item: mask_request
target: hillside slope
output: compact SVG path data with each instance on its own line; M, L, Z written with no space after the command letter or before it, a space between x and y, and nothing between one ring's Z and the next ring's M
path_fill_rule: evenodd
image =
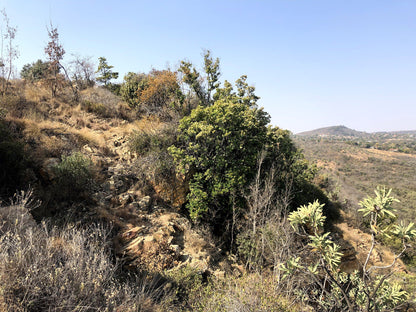
M47 265L42 274L46 276L55 276L47 271L55 268L54 260L61 266L76 259L81 264L83 260L76 252L89 242L80 240L79 235L56 232L59 226L62 231L92 228L111 252L106 263L122 264L113 275L124 282L131 274L137 278L139 272L148 276L138 282L144 285L155 277L157 285L143 286L142 292L148 291L151 303L146 311L154 311L162 297L170 300L162 311L192 311L199 307L206 312L206 307L230 307L248 307L252 311L301 311L300 301L291 293L293 289L282 290L278 287L292 287L292 279L286 286L286 280L281 279L281 264L299 251L310 253L302 238L297 237L286 218L280 213L270 214L271 218L256 219L260 212L254 212L255 226L260 228L260 220L265 231L258 229L254 238L241 227L250 223L235 223L234 218L226 227L239 226L233 237L216 236L210 228L192 221L182 209L188 190L184 177L176 172L166 150L177 136L178 116L163 119L154 114L141 115L112 93L102 88L92 88L82 91L78 102L72 100L69 90L64 90L57 98L51 98L47 89L40 85L17 82L14 95L3 99L0 120L0 143L3 171L0 192L3 199L16 190L31 186L33 198L42 202L30 207L30 215L26 212L22 227L14 235L24 237L28 227L42 238L42 244L28 243L34 254L46 255ZM371 243L369 235L354 229L347 217L332 230L331 239L340 245L344 254L341 267L346 272L361 268ZM19 206L19 214L22 207L13 202L0 208L0 234L13 227L14 215L8 212ZM271 209L270 192L251 188L253 202L259 203L258 209ZM377 246L369 263L379 265L391 261L393 256L382 246ZM39 277L43 288L54 288L55 279L44 281L36 269L43 266L35 262L30 269L32 279ZM20 301L6 282L5 292L11 297L2 297L3 291L0 286L0 308L7 299ZM293 281L302 281L297 287L314 287L314 282L294 276ZM39 257L29 255L22 267L29 267ZM272 207L279 210L291 197L282 193L282 202ZM336 153L322 162L331 170ZM49 294L37 293L32 295L40 300L50 300ZM93 225L99 223L111 228L111 235ZM251 212L237 211L242 219L249 218ZM226 240L237 241L235 249L229 248ZM81 283L73 289L82 293L85 285ZM19 278L11 278L18 286L22 288ZM70 300L79 299L69 291ZM302 303L304 310L313 310L308 306ZM89 252L90 258L94 260L95 252ZM0 274L10 276L5 268ZM9 257L7 250L0 256ZM73 265L68 272L78 267ZM52 294L55 301L59 296ZM40 226L33 219L34 215Z
M389 188L392 188L394 193L401 202L397 207L399 215L403 218L411 220L416 220L416 155L397 152L380 150L352 145L340 140L331 141L296 138L296 141L303 150L306 157L317 164L320 169L325 181L321 181L323 186L330 184L333 192L332 196L335 196L354 210L358 208L358 202L363 199L366 195L371 194L377 185L384 185Z
M338 125L340 126L334 126L326 127L304 132L298 133L296 135L304 137L318 136L327 137L364 137L368 136L368 133L364 132L357 131L346 127L347 126Z

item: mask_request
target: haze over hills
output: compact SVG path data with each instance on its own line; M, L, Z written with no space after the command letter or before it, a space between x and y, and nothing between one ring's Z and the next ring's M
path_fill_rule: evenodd
M327 137L341 137L366 138L370 137L374 135L397 135L416 136L416 130L393 131L389 131L375 132L371 133L360 131L354 130L342 125L332 126L320 128L308 131L300 132L295 135L306 137L318 136Z

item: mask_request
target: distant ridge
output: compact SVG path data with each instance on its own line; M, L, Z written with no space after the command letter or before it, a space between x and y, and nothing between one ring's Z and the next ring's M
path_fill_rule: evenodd
M295 135L302 136L320 136L327 137L325 136L332 137L365 137L369 135L369 133L354 130L342 125L338 125L340 126L334 126L326 127L304 132L298 133Z

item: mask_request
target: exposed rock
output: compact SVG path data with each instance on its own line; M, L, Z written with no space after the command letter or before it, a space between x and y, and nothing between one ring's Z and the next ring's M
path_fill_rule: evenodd
M125 205L132 202L133 198L131 194L127 193L125 193L118 196L119 203L122 205Z
M82 151L87 153L91 154L93 153L93 149L88 145L84 145L82 148Z
M144 210L148 210L150 208L151 202L151 198L150 196L146 196L142 198L138 203L140 209Z
M143 267L149 271L156 271L162 269L169 269L180 266L189 265L200 270L205 271L211 267L212 254L220 252L216 247L208 243L204 237L193 231L189 221L176 212L171 212L159 213L155 211L146 215L149 221L139 226L133 226L128 229L121 235L122 247L119 253L126 255L130 260L132 265ZM150 197L142 199L143 204L150 205Z

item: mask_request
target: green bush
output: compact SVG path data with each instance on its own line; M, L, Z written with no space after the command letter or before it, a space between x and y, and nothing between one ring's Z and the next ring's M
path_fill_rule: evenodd
M276 171L276 187L282 189L289 180L293 181L295 186L299 185L306 179L310 179L313 175L302 155L296 148L290 137L290 133L281 129L268 127L270 116L261 109L253 108L241 103L235 103L227 101L217 101L212 106L204 107L198 107L180 121L177 146L172 146L169 150L182 174L186 174L190 181L187 207L192 219L196 220L208 214L210 220L215 215L222 223L228 218L233 206L244 208L243 194L257 172L257 160L260 153L264 150L266 154L264 165L261 170L267 172L273 167ZM299 190L295 189L293 194L297 194Z
M124 76L124 80L120 88L120 95L131 107L135 107L139 105L138 91L146 88L148 84L148 76L145 74L138 74L130 72Z
M53 167L56 178L55 180L57 189L57 194L59 198L69 199L70 198L78 198L91 191L94 185L93 174L93 163L79 152L75 152L68 156L62 156L61 162Z
M179 132L179 147L171 147L170 151L182 173L191 176L190 185L190 192L188 196L188 207L191 218L195 220L208 212L231 211L233 193L238 194L247 184L254 173L257 161L258 152L262 150L267 142L267 125L270 117L263 110L251 109L243 104L237 104L219 101L208 107L198 107L180 121Z
M20 74L22 78L26 80L26 81L33 82L39 81L46 78L48 76L49 72L49 62L44 62L40 59L35 62L28 64L24 65L22 69Z

